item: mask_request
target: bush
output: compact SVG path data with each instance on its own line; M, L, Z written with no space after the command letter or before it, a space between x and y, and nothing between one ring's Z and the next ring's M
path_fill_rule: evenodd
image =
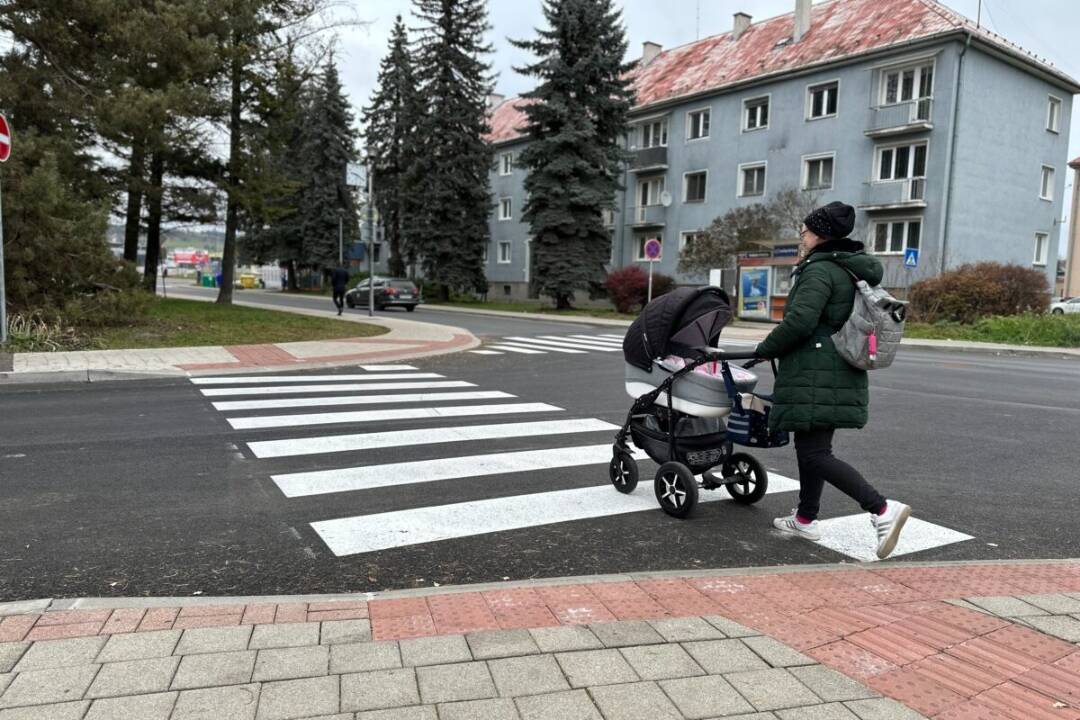
M638 266L630 266L608 273L605 280L604 285L610 299L619 313L631 313L643 308L647 301L648 289L648 274ZM669 276L658 273L653 273L653 298L658 297L672 290L674 286L674 279Z
M984 318L971 325L943 322L929 325L923 324L908 324L905 335L915 338L940 339L1054 347L1080 347L1080 316L1072 315L1064 316L1025 314L1013 316Z
M1045 274L1041 271L1012 264L984 262L964 265L956 269L912 285L909 295L911 316L914 321L931 323L948 322L971 324L984 317L1020 315L1026 313L1043 313L1048 309L1050 291Z
M85 349L89 345L74 329L66 325L58 318L48 318L39 312L13 314L8 318L9 342L4 349L13 352L51 352L61 350Z

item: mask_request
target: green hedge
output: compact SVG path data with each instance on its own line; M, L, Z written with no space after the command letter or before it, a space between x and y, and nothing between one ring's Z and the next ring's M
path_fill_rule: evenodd
M1020 345L1080 348L1080 315L1025 314L1012 316L998 316L982 319L970 325L943 322L931 324L925 323L908 323L904 334L911 338L961 340Z

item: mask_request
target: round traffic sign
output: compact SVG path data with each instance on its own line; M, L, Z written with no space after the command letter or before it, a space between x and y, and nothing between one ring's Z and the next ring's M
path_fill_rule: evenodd
M644 248L645 256L650 260L655 260L660 257L662 249L661 241L656 238L650 238L645 243Z
M9 158L11 150L11 134L9 125L5 116L0 113L0 162L4 162Z

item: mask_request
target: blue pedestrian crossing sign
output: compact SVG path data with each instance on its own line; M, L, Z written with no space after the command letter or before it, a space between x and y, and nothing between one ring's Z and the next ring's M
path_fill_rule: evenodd
M907 268L913 269L918 266L919 250L915 248L909 248L905 250L904 261L904 266Z

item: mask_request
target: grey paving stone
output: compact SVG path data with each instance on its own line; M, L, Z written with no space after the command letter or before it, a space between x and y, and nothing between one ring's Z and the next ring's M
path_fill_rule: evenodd
M83 665L35 670L19 673L0 697L0 708L6 708L37 704L60 703L81 699L97 673L99 665Z
M1018 596L1021 600L1056 615L1064 615L1080 613L1080 600L1062 593L1056 594L1045 594Z
M698 641L681 644L698 664L711 674L719 674L742 671L767 669L769 665L739 639L729 639L725 640Z
M498 630L469 633L466 638L473 657L478 660L507 657L512 657L540 653L539 647L528 630L518 629L514 630Z
M0 695L2 693L15 677L15 673L2 673L0 676Z
M490 698L496 697L497 693L486 663L482 662L472 662L458 664L421 667L416 668L421 700L426 704Z
M155 693L160 693L168 690L181 658L175 656L169 657L127 661L103 664L87 693L86 698L96 698Z
M360 711L410 706L420 704L420 698L414 668L398 668L345 675L341 675L341 709L347 711Z
M878 698L874 699L861 700L844 703L860 720L925 720L924 716L894 700L887 698Z
M72 666L87 665L92 663L106 642L106 637L97 636L91 637L51 640L34 642L30 648L25 651L13 668L14 672L22 673L28 671Z
M853 712L840 703L828 704L781 710L776 713L780 720L860 720Z
M589 687L610 684L635 682L640 679L618 650L611 650L594 650L555 654L556 659L572 687Z
M817 661L793 649L773 638L767 636L746 637L742 641L770 665L774 667L786 667L810 665L816 664Z
M740 713L753 713L754 709L722 676L709 676L677 679L662 681L660 686L685 717L690 719L709 718Z
M874 698L878 696L876 692L856 681L830 668L820 665L788 668L790 672L813 692L824 701L831 702Z
M820 699L785 669L769 669L752 671L729 673L724 676L757 710L775 710L805 705L820 704Z
M4 710L0 710L0 720L82 720L91 701L76 701L58 704L42 705Z
M586 626L576 625L529 629L529 632L537 644L541 652L565 652L603 648L603 644Z
M725 716L722 718L718 718L715 720L778 720L777 716L771 712L759 712L761 713L742 714L731 716Z
M1015 597L1009 596L996 596L992 597L971 597L966 599L973 604L995 615L1006 617L1022 617L1049 614L1044 610L1034 606Z
M236 626L232 627L200 628L184 630L182 635L173 653L179 655L229 652L246 649L252 632L252 626Z
M30 646L30 643L22 642L9 642L7 643L0 643L0 673L9 673Z
M522 720L603 720L596 707L585 690L573 690L552 694L527 696L517 698L516 703Z
M488 661L488 667L500 696L511 697L555 692L571 689L554 657L550 655L535 657L517 657L498 659Z
M303 719L306 720L354 720L355 717L353 713L339 713L341 714L328 715L324 715Z
M259 701L260 685L253 684L180 691L170 720L254 720Z
M171 688L177 690L226 685L246 684L251 681L256 655L256 651L239 651L235 652L196 655L183 657L172 683Z
M636 645L657 644L664 642L664 638L658 633L646 621L621 621L619 622L591 624L589 627L605 647L612 648Z
M329 650L327 646L316 645L312 646L267 649L258 651L252 681L257 682L321 676L328 674Z
M182 630L164 630L148 632L119 634L111 636L97 657L97 662L104 663L172 656L182 634Z
M1073 643L1080 642L1080 620L1069 616L1046 616L1044 617L1028 617L1024 619L1033 627L1042 632Z
M178 693L174 692L99 699L93 701L84 720L122 720L133 719L144 720L168 720L174 705Z
M330 647L330 672L334 674L341 674L402 667L399 648L397 642L367 642L363 643L334 645Z
M640 682L628 684L603 686L589 689L590 694L606 720L659 720L663 718L682 720L682 715L655 682Z
M667 642L678 642L702 640L721 639L726 637L723 633L699 617L685 617L681 618L667 618L648 622Z
M730 638L739 638L760 635L761 633L722 616L716 615L704 616L703 619Z
M435 706L417 706L363 712L356 714L356 720L438 720Z
M251 649L260 649L318 645L320 641L320 630L319 623L308 623L290 623L255 625L247 648Z
M513 701L508 698L477 700L442 704L438 705L439 720L519 720L519 716Z
M370 641L372 637L370 621L365 619L325 621L321 623L320 643L324 645L331 645L343 643L352 643Z
M290 720L321 715L331 715L339 712L339 676L325 676L321 677L271 682L262 685L258 706L257 720Z
M675 644L635 646L622 648L620 651L637 674L644 680L655 680L705 675L704 671L679 644Z
M468 644L463 636L455 635L428 637L407 639L399 641L402 664L406 666L438 665L471 661L473 659Z

